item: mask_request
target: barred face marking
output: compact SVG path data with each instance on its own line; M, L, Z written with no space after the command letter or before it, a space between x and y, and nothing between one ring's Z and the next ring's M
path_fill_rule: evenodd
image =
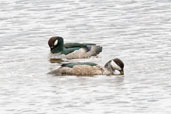
M111 66L114 68L112 69L121 70L121 67L118 65L112 60L111 62Z
M54 42L54 46L56 46L58 44L58 40L57 40Z

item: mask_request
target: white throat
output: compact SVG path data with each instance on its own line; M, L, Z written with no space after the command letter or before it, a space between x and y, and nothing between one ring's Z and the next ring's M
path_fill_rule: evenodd
M112 60L111 62L111 66L114 68L112 69L121 70L121 67L118 65Z

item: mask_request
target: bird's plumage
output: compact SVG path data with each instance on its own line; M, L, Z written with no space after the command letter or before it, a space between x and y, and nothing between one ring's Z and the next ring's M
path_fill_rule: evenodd
M64 44L64 39L62 37L56 36L58 37L51 37L48 42L52 54L58 53L66 55L66 58L69 59L87 58L89 58L89 57L98 55L101 51L102 53L102 47L92 43L68 43Z
M104 66L104 67L92 62L85 62L73 63L69 63L63 64L57 69L51 72L53 74L59 75L61 76L66 75L70 75L85 76L102 75L113 75L115 74L115 70L118 70L122 76L124 73L124 64L120 59L116 58L114 59L113 59L107 62Z

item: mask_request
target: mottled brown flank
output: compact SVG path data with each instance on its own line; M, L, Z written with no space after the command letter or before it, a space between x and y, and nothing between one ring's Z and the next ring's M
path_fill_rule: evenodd
M96 51L98 47L96 46L91 46L91 50L87 52L86 49L82 48L71 53L66 56L67 59L73 59L84 58L88 58L92 56L96 56L97 55Z
M75 51L67 55L66 56L67 59L71 59L84 58L88 58L90 56L86 56L86 52L87 53L85 49L83 48L80 49Z
M53 47L54 47L54 42L56 41L56 37L51 37L48 42L48 44L50 48Z
M77 65L72 68L65 67L61 67L58 71L62 74L66 75L70 75L85 76L89 76L98 75L102 75L103 73L103 69L101 67L97 66L82 65Z

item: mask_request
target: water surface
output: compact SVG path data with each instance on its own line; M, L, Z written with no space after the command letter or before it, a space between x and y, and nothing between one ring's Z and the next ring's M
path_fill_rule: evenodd
M72 113L81 114L129 114L166 114L171 113L171 90L171 64L170 66L171 58L171 0L126 0L122 1L118 0L105 0L101 1L97 0L47 0L13 0L9 1L5 0L1 0L0 3L0 75L0 114L68 114ZM58 67L60 64L53 64L49 62L49 49L47 42L50 37L56 35L63 36L66 42L87 42L96 43L103 46L103 51L98 58L92 58L87 61L93 61L103 65L110 59L117 57L123 60L125 64L125 77L112 76L78 77L74 76L58 77L46 74L50 71Z

